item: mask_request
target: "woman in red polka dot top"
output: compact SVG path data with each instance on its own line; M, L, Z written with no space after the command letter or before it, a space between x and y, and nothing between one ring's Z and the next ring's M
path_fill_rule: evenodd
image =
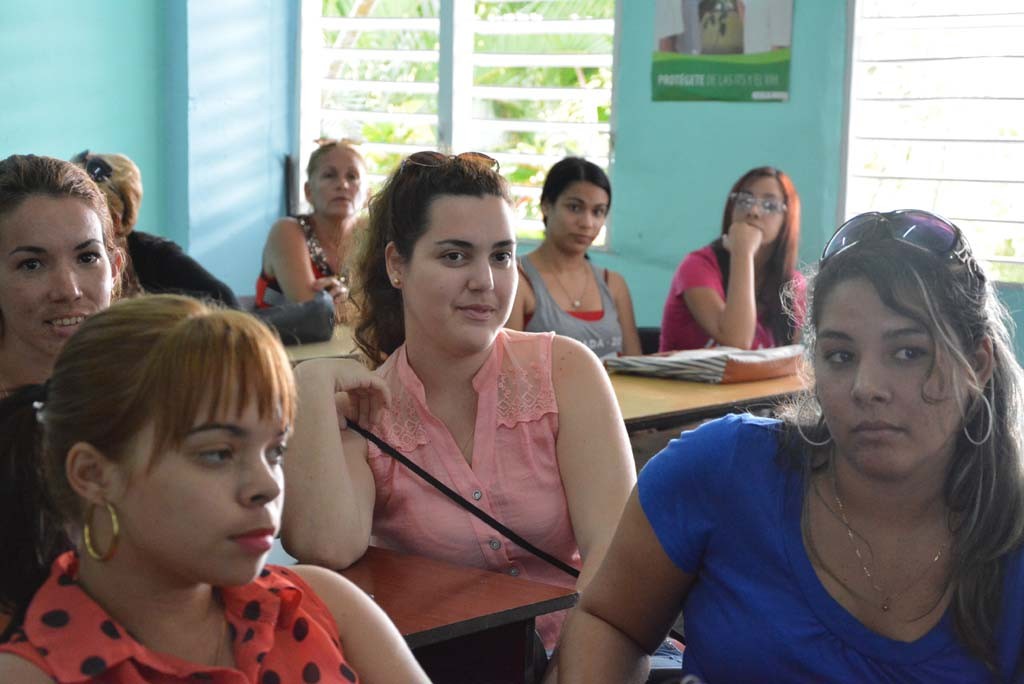
M0 682L209 682L268 684L302 682L427 682L398 632L368 596L333 572L311 567L263 567L280 522L283 482L281 463L295 410L294 382L287 356L271 331L245 313L212 309L190 298L164 295L125 300L86 321L62 350L49 383L21 388L0 403L0 433L14 437L0 443L0 544L6 555L0 574L0 609L12 615L0 648ZM374 387L362 389L364 404L375 406L383 396Z

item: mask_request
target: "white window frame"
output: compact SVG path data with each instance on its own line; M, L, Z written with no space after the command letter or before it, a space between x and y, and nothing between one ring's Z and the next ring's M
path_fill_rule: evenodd
M472 99L487 96L511 99L558 100L573 99L592 100L602 98L612 104L615 78L614 65L619 53L619 33L614 28L621 19L622 0L615 0L615 19L529 22L508 22L500 26L475 20L473 0L440 0L439 18L420 19L322 18L322 0L303 0L300 6L297 92L299 110L292 183L294 201L290 211L308 210L302 193L305 160L309 158L321 129L321 89L302 85L322 81L324 50L319 32L326 25L355 31L398 26L402 30L438 31L440 51L381 50L378 56L398 61L438 61L439 83L372 83L373 89L438 95L438 115L353 112L337 111L327 116L366 120L377 117L385 121L436 124L438 133L436 149L450 153L468 151L468 130L561 131L574 128L608 135L607 154L586 157L611 173L614 141L614 107L607 123L573 123L472 118ZM473 85L474 66L606 66L613 70L611 82L606 90L543 88L507 88ZM612 33L613 47L611 55L498 55L473 53L474 33L520 34L561 33ZM518 163L529 163L548 168L565 155L535 155L477 149L496 158L503 168ZM426 148L422 145L365 142L360 146L366 151L388 152L403 156ZM513 196L539 198L539 186L512 185ZM520 218L517 232L541 230L541 222ZM350 82L354 88L369 88L369 82ZM351 50L353 59L366 55L366 50ZM383 176L370 176L374 185L383 180ZM607 244L603 234L594 245ZM329 51L344 56L345 50L333 49Z
M842 169L837 217L837 225L857 211L908 208L893 206L863 207L851 207L851 179L858 176L853 167L855 163L858 125L858 108L856 71L862 63L857 56L858 40L863 40L866 34L858 33L858 4L865 0L847 0L847 64L845 90L846 94L844 117L844 142L842 154ZM948 11L938 12L944 17L962 16L979 17L980 24L984 24L985 1L980 0L969 6L960 4L953 0L932 0L927 11L921 11L921 16L934 18L937 6L948 7ZM961 226L971 240L970 222L1019 225L1020 235L1024 235L1024 214L1006 219L1001 219L990 216L947 216ZM1024 145L1024 139L1013 140L967 136L962 139L957 137L934 138L930 137L921 138L918 142L946 143L951 145L976 144L981 147L995 143L1003 144ZM1011 257L997 255L979 246L977 241L972 240L978 259L993 264L1024 265L1024 255ZM931 177L906 175L902 177L907 180L937 181L941 183L984 183L984 179L965 174L961 177L935 174ZM976 56L944 57L947 61L995 59L1010 57L1024 61L1024 57L1016 55L980 54ZM992 183L1018 184L1024 195L1024 172L1014 177L992 179ZM904 20L890 19L894 23L902 20L905 26L925 25L933 20L916 18ZM1013 100L1012 93L995 93L991 100ZM941 204L934 207L912 207L932 210L944 214ZM862 140L885 140L888 136L865 136ZM1007 126L1024 126L1022 122L1008 121ZM886 176L882 172L879 177L902 178L898 175ZM893 59L892 62L906 62L910 59ZM908 136L898 140L918 141ZM938 99L955 100L959 98L951 97Z

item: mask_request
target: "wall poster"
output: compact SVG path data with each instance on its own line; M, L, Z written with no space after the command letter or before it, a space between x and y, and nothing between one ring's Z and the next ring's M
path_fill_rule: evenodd
M652 98L656 101L714 100L729 101L787 101L789 96L790 50L792 35L793 0L655 0L656 8L652 70Z

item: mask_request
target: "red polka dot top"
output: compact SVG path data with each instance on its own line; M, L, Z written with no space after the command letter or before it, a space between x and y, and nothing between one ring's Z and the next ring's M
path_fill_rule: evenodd
M113 684L208 682L223 684L258 684L359 682L357 675L345 661L333 616L314 592L297 574L285 568L267 565L258 579L244 586L219 589L225 609L237 669L202 666L151 650L137 641L80 588L76 581L78 562L75 552L66 552L54 562L50 576L31 601L21 630L0 651L15 654L33 663L58 683L95 681Z

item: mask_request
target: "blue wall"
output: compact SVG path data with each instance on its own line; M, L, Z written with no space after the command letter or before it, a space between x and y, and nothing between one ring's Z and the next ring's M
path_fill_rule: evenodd
M737 178L752 167L768 164L782 168L792 176L803 203L801 258L813 261L834 227L841 169L845 62L846 8L843 2L796 2L794 16L790 101L783 103L651 102L650 70L654 28L654 2L625 2L619 26L620 39L615 90L616 139L612 175L614 191L608 254L595 254L595 261L623 272L630 285L640 325L660 325L661 309L673 271L685 254L711 241L720 232L722 211L728 190Z
M138 228L170 237L184 246L208 268L242 294L253 292L262 245L270 224L284 212L283 158L292 148L296 106L294 71L298 14L298 3L272 0L88 0L39 0L32 2L0 2L0 95L0 157L29 152L67 158L85 148L127 154L141 167L145 190Z
M295 71L298 3L273 0L39 0L0 3L0 94L0 158L16 152L33 152L66 158L84 148L127 153L142 169L146 188L139 228L174 238L241 294L252 293L264 238L273 220L284 213L283 158L297 146ZM622 0L615 98L616 140L613 173L615 191L609 250L593 254L596 262L623 272L631 286L640 325L658 325L668 282L682 255L710 241L718 232L724 197L733 180L749 168L769 162L791 174L803 201L802 259L813 262L834 227L840 184L847 25L845 2L795 2L790 102L782 103L655 103L650 100L650 62L653 40L654 3ZM1003 286L999 293L1024 327L1024 288Z
M188 80L188 148L189 252L241 295L254 293L264 241L271 224L285 212L284 160L294 144L293 131L297 107L294 72L298 14L297 3L274 0L189 0L187 16L188 38L187 58Z
M127 153L143 171L145 190L139 228L180 239L185 233L185 225L168 223L168 157L163 133L172 117L167 81L170 52L165 29L167 10L164 3L133 0L34 0L30 2L0 1L0 159L15 153L37 153L66 159L85 149Z

